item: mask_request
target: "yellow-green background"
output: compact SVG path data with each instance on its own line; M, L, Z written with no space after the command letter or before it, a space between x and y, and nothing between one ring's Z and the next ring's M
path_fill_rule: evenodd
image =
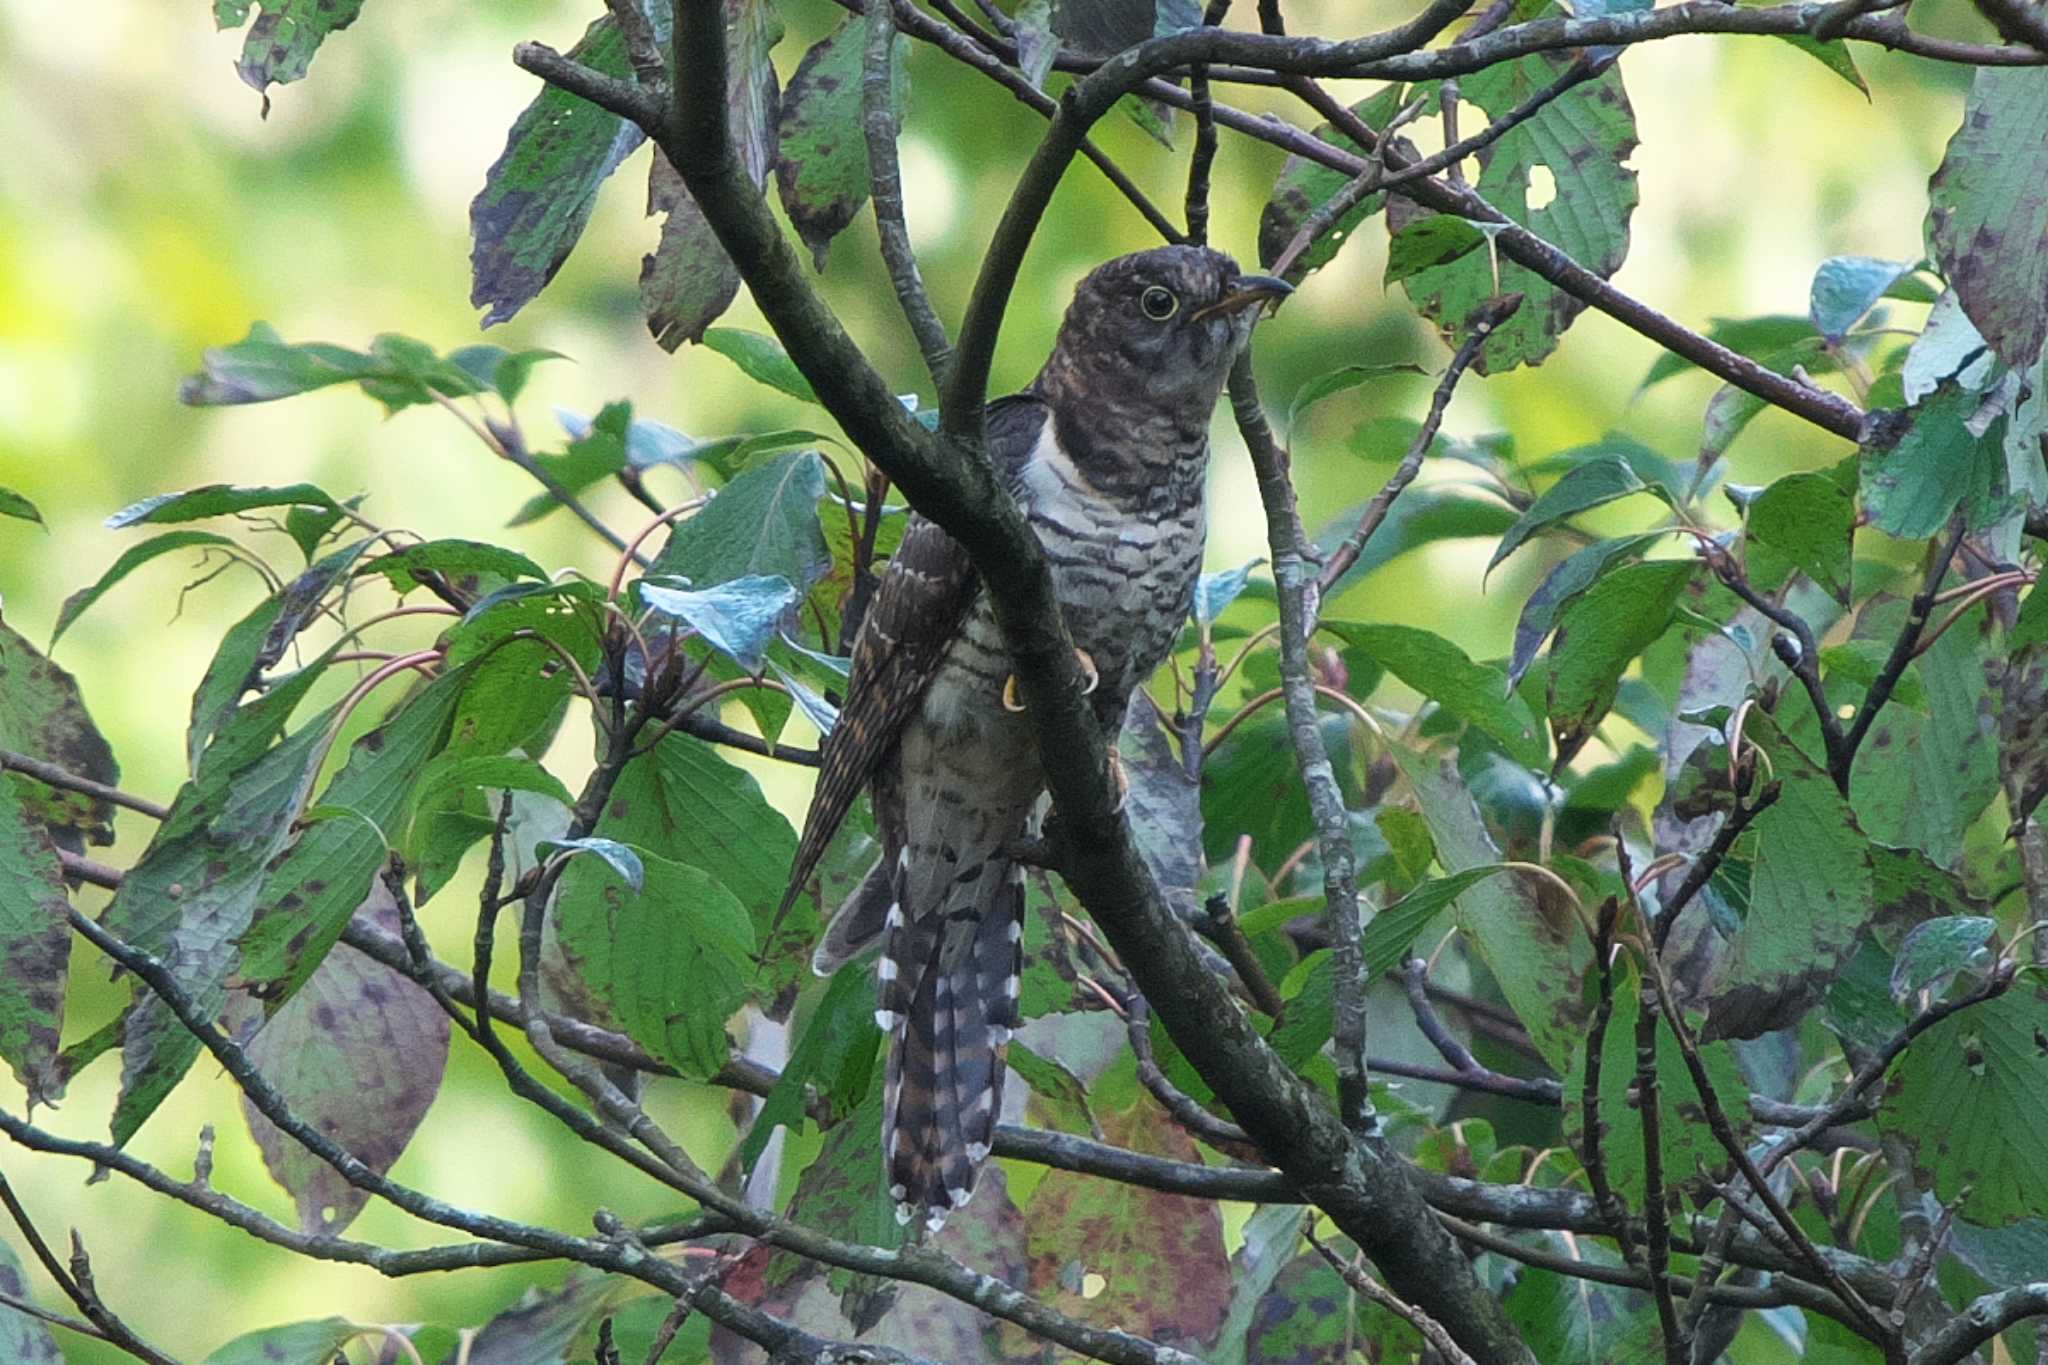
M576 361L539 369L521 408L537 444L555 437L552 404L588 413L618 396L700 438L820 420L747 384L716 354L660 352L637 319L634 280L657 226L642 216L646 150L620 170L562 275L512 323L480 338L468 297L467 203L536 82L509 63L518 39L568 46L600 7L543 0L370 0L356 25L324 46L307 81L277 90L269 119L231 68L241 37L214 32L203 0L0 0L0 481L39 503L50 529L0 521L0 597L8 624L44 642L62 597L96 576L135 535L102 529L105 515L147 494L211 482L318 482L339 496L368 490L370 516L434 536L492 537L532 490L442 413L415 409L390 420L353 390L243 409L187 410L174 395L202 351L268 319L288 338L357 344L394 329L446 349L480 340L557 349ZM1804 309L1812 267L1834 253L1917 258L1927 177L1959 115L1963 74L1859 47L1874 102L1773 38L1658 42L1622 60L1640 131L1641 202L1620 286L1684 321ZM367 1270L302 1262L114 1179L89 1187L84 1166L0 1146L0 1166L50 1233L83 1229L107 1296L145 1336L195 1361L241 1329L335 1312L371 1321L479 1322L516 1293L520 1270L388 1281ZM177 602L190 571L165 559L119 588L59 646L134 790L166 800L179 783L188 698L222 629L255 601L256 580L239 569ZM636 1217L670 1207L646 1182L599 1161L531 1107L507 1101L479 1056L458 1046L444 1093L395 1175L462 1205L582 1230L599 1204ZM957 317L991 224L1040 120L997 89L920 49L903 156L911 222L942 314ZM1457 434L1509 429L1527 460L1621 427L1679 459L1692 455L1712 381L1695 375L1634 397L1654 348L1604 316L1586 315L1542 369L1463 385L1447 424ZM1380 279L1385 237L1373 226L1260 332L1259 365L1276 407L1309 377L1340 362L1441 359L1441 347ZM1005 334L996 383L1014 388L1036 368L1071 283L1095 260L1150 244L1143 224L1089 167L1077 162L1029 259ZM1412 556L1368 581L1335 614L1428 625L1482 656L1499 654L1538 565L1533 554L1480 588L1480 555L1468 543ZM216 1181L287 1220L290 1205L264 1176L225 1080L202 1062L131 1146L182 1176L203 1123L218 1126ZM1350 452L1351 431L1369 415L1419 412L1427 382L1415 378L1328 402L1293 436L1310 527L1370 494L1384 473ZM834 246L824 285L901 390L919 389L921 373L878 269L865 216ZM1278 155L1226 135L1216 179L1215 242L1247 258ZM1262 522L1241 452L1220 432L1210 562L1229 567L1259 553ZM1841 457L1842 444L1773 413L1737 442L1731 477L1748 483ZM1159 201L1178 212L1183 159L1117 117L1100 135ZM71 1135L103 1137L117 1070L110 1057L85 1074L46 1124ZM512 540L544 563L608 570L609 553L560 514ZM1400 16L1400 5L1290 2L1293 29L1358 33ZM658 1091L656 1109L709 1148L729 1132L716 1096ZM838 14L823 0L790 0L782 73ZM105 1018L120 997L97 969L74 982L73 1038ZM374 1204L351 1233L402 1246L443 1239ZM468 934L460 884L424 912L436 939L458 950ZM1916 24L1972 35L1971 21L1949 0L1914 11ZM593 500L618 526L637 527L643 511L610 488ZM125 813L112 861L132 861L150 825ZM802 781L771 772L769 791L795 815ZM1265 91L1232 90L1227 98L1304 117ZM287 570L297 553L274 535L255 543ZM571 734L560 747L572 785L583 744ZM74 1363L114 1358L66 1337ZM24 1097L9 1078L0 1100L18 1113ZM729 321L760 325L743 300Z

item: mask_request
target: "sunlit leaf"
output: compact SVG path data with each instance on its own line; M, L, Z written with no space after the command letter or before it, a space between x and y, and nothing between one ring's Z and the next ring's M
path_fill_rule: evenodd
M241 487L222 484L148 497L106 518L105 525L112 530L147 523L180 523L268 508L302 505L330 508L337 506L331 496L314 485L302 483L283 487Z
M1646 486L1625 461L1609 456L1577 465L1539 496L1502 537L1487 567L1495 567L1528 539L1570 517L1634 493L1646 491Z
M799 590L782 576L748 575L696 591L642 580L637 590L651 608L686 623L697 635L730 657L750 673L759 674L765 666L764 650L777 635L781 620L800 598Z
M1809 315L1822 336L1836 343L1903 277L1910 275L1917 267L1917 262L1899 262L1859 256L1840 256L1824 261L1814 275L1810 293Z
M731 327L721 327L708 330L702 338L704 346L730 359L749 379L814 405L819 401L813 389L778 341L762 333Z
M2041 355L2048 330L2048 179L2048 87L2030 70L1983 67L1975 73L1960 125L1930 183L1928 234L1934 253L1971 322L2009 366L2024 370Z

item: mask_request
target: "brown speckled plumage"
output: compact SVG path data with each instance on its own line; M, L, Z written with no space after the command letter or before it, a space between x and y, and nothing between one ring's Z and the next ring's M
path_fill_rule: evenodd
M890 1037L884 1137L890 1186L905 1218L921 1215L932 1228L970 1194L1000 1111L1003 1047L1015 1025L1025 888L1007 850L1031 830L1045 782L1029 719L1001 705L1009 664L997 624L964 552L936 526L914 515L857 637L845 706L827 747L788 892L794 898L862 787L872 789L883 856L828 928L813 965L829 973L880 938L878 1020ZM1048 363L1027 391L989 406L986 447L1000 479L1024 507L1051 563L1070 632L1098 669L1095 710L1107 729L1120 725L1129 695L1162 661L1186 616L1201 558L1208 426L1225 377L1261 303L1286 292L1278 282L1241 276L1229 257L1200 247L1166 247L1108 262L1080 284Z

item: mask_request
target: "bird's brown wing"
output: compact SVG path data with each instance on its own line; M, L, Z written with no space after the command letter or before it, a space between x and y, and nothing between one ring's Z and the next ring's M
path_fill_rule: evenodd
M854 645L847 691L837 724L823 746L821 768L777 919L795 902L850 808L917 709L974 601L979 585L967 553L937 525L913 512L901 544L887 566ZM1049 412L1040 398L1019 393L988 405L987 447L999 479L1008 486L1029 456Z

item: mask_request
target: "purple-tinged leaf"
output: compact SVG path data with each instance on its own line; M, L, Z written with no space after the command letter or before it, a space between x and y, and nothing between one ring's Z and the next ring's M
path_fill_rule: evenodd
M262 0L259 15L248 31L237 69L244 82L264 96L264 114L269 108L268 85L294 82L304 77L319 46L331 34L347 28L361 12L363 0ZM215 1L216 22L223 28L239 26L249 7L245 0L237 0L231 6Z
M230 1033L244 1040L250 1059L298 1115L380 1175L389 1170L407 1146L438 1091L449 1050L450 1020L426 991L407 978L345 945L336 945L311 974L304 987L264 1022L262 1005L251 997L239 997L227 1013ZM274 1126L244 1097L243 1112L270 1173L295 1201L301 1229L311 1235L338 1236L367 1202L367 1195ZM356 915L395 933L398 909L381 880Z
M64 1365L64 1359L49 1328L42 1320L12 1308L0 1306L0 1357L19 1365ZM4 1242L0 1242L0 1291L16 1301L34 1302L23 1268L13 1252Z
M75 680L0 620L0 746L106 785L118 785L120 772L111 750L86 711ZM109 802L79 793L45 786L19 774L0 775L0 785L10 785L30 821L49 827L55 838L104 845L113 842L113 806Z
M866 28L859 15L851 16L806 52L781 100L774 167L781 203L822 271L832 239L850 223L869 196L871 177L863 125ZM909 90L903 56L908 42L898 35L891 50L891 99L900 120Z

